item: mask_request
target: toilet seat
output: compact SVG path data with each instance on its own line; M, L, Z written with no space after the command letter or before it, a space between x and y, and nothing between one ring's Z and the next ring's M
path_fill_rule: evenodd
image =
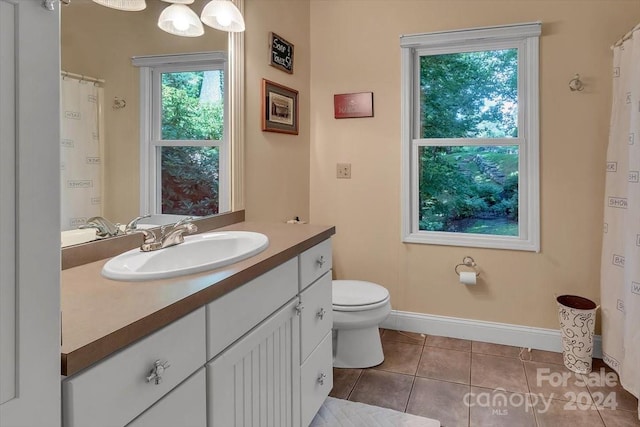
M333 310L338 311L359 311L372 310L388 304L390 297L387 289L377 284L370 282L355 280L334 280L332 283L332 290L333 294L332 299Z

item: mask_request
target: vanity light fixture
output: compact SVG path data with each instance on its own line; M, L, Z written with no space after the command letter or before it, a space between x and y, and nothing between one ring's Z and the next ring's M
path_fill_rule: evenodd
M241 13L234 3L230 0L213 0L204 7L200 18L203 23L215 29L230 32L240 32L245 31L245 25L243 17Z
M173 35L189 37L197 37L204 34L204 29L201 22L196 13L184 4L174 3L163 10L158 20L158 27L163 30Z
M161 0L168 3L179 4L184 4L186 5L194 3L195 0Z
M109 8L126 11L140 11L146 9L146 4L145 0L93 0L93 2Z

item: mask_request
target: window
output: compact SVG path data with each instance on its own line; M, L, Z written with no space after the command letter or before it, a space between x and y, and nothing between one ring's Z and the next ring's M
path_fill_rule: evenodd
M538 41L541 23L504 26L402 36L402 129L403 165L402 230L404 242L539 251L538 58Z
M226 53L220 52L176 55L135 57L132 63L141 68L141 213L205 216L229 210L229 157L227 100Z

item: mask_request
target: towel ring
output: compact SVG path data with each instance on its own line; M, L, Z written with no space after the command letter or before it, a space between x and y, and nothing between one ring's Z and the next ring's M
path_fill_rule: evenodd
M584 85L580 78L579 74L575 74L574 78L569 81L569 87L572 92L575 91L583 91L584 89Z
M456 265L454 269L455 273L459 276L460 276L460 272L458 271L459 267L463 266L467 267L472 268L475 273L476 277L479 277L480 273L477 269L476 267L477 265L473 258L469 256L465 256L463 259L462 263Z

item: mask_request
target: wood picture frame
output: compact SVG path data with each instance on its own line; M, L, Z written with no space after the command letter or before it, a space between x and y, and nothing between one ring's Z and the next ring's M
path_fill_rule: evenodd
M262 131L273 132L298 135L299 131L298 118L298 91L268 80L262 78Z
M269 65L279 69L290 74L293 74L294 55L294 45L283 38L274 32L269 32L270 50L269 52L270 56Z

